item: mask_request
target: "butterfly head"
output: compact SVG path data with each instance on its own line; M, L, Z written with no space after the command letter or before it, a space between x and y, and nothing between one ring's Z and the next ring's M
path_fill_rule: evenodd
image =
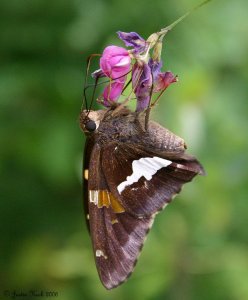
M104 110L93 111L83 110L80 115L80 126L81 128L85 134L90 134L96 132L104 116L106 111Z

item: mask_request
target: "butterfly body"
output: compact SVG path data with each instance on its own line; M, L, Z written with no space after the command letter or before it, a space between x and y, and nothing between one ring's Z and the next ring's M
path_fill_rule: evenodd
M124 107L116 114L112 109L87 112L82 112L81 119L81 127L88 137L94 140L96 144L102 145L112 142L134 144L136 146L143 147L152 151L158 151L167 152L180 153L184 152L186 146L183 139L177 136L157 123L152 121L149 122L148 129L145 131L145 114L143 113L137 114L136 112L132 112L128 109ZM84 120L87 116L91 120L95 121L97 129L90 133L84 126Z
M186 146L184 140L160 125L152 121L148 122L147 131L145 124L145 113L132 112L127 108L119 104L103 110L95 111L81 111L80 125L87 137L85 153L84 170L84 196L86 217L92 240L96 264L100 278L104 286L109 289L117 286L127 279L133 270L147 234L152 225L155 215L169 203L175 195L179 193L183 184L190 181L198 174L203 174L204 170L198 161L192 156L185 154Z

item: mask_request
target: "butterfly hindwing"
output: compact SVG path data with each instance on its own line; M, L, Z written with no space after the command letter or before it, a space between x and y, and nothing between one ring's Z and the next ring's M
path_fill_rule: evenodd
M127 144L114 143L107 146L103 149L103 170L106 180L111 191L115 197L119 199L126 211L137 217L151 216L160 210L172 200L173 196L180 192L183 184L190 181L199 173L201 173L201 165L192 157L181 154L177 156L169 155L169 159L155 154Z

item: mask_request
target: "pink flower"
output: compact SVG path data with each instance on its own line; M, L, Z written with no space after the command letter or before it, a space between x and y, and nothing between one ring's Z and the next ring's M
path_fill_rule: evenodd
M125 44L125 45L129 47L129 46L133 47L133 53L139 54L146 51L148 46L149 46L147 42L138 34L135 32L129 32L129 33L118 31L117 33L119 37Z
M128 73L132 70L131 78L133 90L137 100L136 107L136 111L138 112L146 110L150 105L154 93L163 92L171 83L176 82L178 78L170 72L161 72L162 65L161 56L161 44L155 44L152 56L149 60L148 47L151 46L151 41L146 41L135 32L130 32L128 33L119 31L118 34L120 39L124 42L126 46L134 48L128 51L124 48L112 45L105 48L100 59L100 68L91 74L98 84L98 78L107 77L110 79L108 84L104 90L101 99L103 99L103 105L107 107L111 106L111 102L117 102L124 89ZM133 68L131 68L131 58L135 60ZM146 59L142 59L142 53L144 53Z
M126 75L125 77L123 77L119 80L114 81L112 82L107 86L105 88L103 93L104 103L105 106L109 106L111 101L113 101L112 102L117 100L121 94L125 84L126 79Z
M121 77L125 76L130 70L131 63L131 59L127 50L124 48L116 46L109 46L105 48L105 49L100 60L100 66L103 73L108 77L115 80L116 79L121 79Z

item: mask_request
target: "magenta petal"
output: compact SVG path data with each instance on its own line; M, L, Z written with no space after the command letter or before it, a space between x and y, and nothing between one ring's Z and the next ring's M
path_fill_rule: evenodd
M105 48L105 49L100 60L100 65L101 69L106 76L112 79L116 79L120 78L128 73L130 69L131 63L131 59L127 50L124 48L116 46L109 46Z
M147 108L149 104L150 100L150 96L152 84L152 77L151 70L148 64L144 64L143 66L139 66L138 64L135 64L133 69L132 78L132 83L135 95L136 95L137 101L136 111L141 111Z
M148 108L150 101L150 93L148 94L144 95L146 96L139 97L137 98L136 111L139 112L145 110L147 108Z
M108 102L113 101L117 101L121 94L125 84L125 80L122 81L115 81L111 82L108 86L106 86L103 93L104 103L105 106L109 106L111 104Z
M150 59L148 63L148 64L151 69L153 76L153 80L156 81L158 76L161 72L162 65L162 61L158 61L151 59Z
M138 96L142 94L151 88L152 84L152 79L151 70L147 63L142 66L137 65L139 64L135 64L133 69L132 78L132 83L135 94Z
M178 77L176 76L171 72L165 72L163 73L159 73L157 79L155 83L154 90L154 92L159 92L166 89L170 84L178 81Z

